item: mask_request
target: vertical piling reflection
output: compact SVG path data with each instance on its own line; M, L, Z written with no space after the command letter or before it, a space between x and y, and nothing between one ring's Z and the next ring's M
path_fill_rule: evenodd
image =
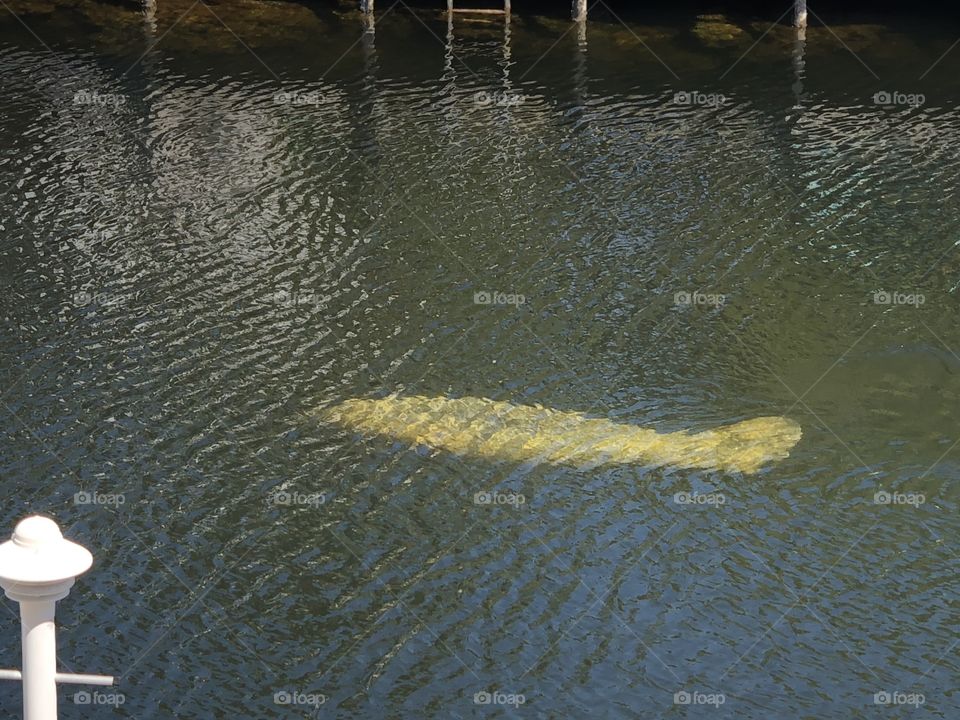
M794 81L792 88L795 100L795 107L800 107L806 96L804 92L805 68L806 27L799 27L795 29L792 53L792 64L794 76Z
M586 22L585 18L576 22L576 46L574 54L572 80L577 114L581 115L585 114L587 89L587 49Z
M363 63L363 73L358 107L356 129L359 141L359 149L365 159L372 164L378 163L380 158L380 149L377 133L376 113L377 83L379 68L375 41L376 21L374 11L363 13L362 20L363 29L360 41Z
M144 0L143 4L144 24L144 31L148 44L152 44L155 40L157 29L157 22L156 18L157 12L157 0Z

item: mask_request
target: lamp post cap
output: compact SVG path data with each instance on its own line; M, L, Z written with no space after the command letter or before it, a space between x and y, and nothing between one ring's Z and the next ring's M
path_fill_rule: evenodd
M51 519L40 516L29 516L18 523L10 540L0 544L0 582L6 589L12 586L57 584L74 578L89 569L92 564L92 555L87 549L64 538L57 524Z

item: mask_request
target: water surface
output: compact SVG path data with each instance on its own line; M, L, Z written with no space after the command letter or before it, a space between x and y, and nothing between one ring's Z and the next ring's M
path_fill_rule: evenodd
M97 559L59 609L61 665L68 670L121 675L119 717L480 717L514 710L474 701L523 695L527 717L863 718L956 715L958 437L960 414L958 71L953 31L945 24L842 19L809 29L805 42L772 17L597 16L583 35L562 18L520 14L479 24L386 5L366 36L359 14L326 6L162 3L155 14L108 4L29 0L0 16L0 280L0 389L2 528L33 511L51 515ZM397 393L534 403L670 432L783 414L803 426L803 437L788 459L751 476L628 466L585 470L473 459L358 434L316 421L316 410L339 401ZM8 601L0 665L19 667L15 606ZM876 705L878 692L924 697L923 707ZM77 705L61 686L62 718L112 712ZM18 686L0 686L4 708L19 711ZM680 692L725 703L679 706Z

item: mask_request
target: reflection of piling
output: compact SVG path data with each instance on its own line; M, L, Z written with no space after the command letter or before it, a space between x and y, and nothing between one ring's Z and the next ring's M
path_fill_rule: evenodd
M358 112L359 117L357 127L360 138L360 152L375 164L379 159L379 144L377 132L376 111L378 66L375 42L375 14L371 11L364 14L362 19L363 31L360 41L364 60L364 72ZM369 0L371 8L374 0Z
M573 71L574 89L577 105L583 111L586 107L586 84L587 64L586 23L584 19L577 22L577 47L574 59L574 67Z
M578 22L582 22L586 20L587 16L587 0L573 0L573 10L572 8L573 19Z
M361 39L364 49L365 59L368 59L369 55L373 52L374 46L375 24L375 18L372 10L366 11L362 19L363 29L363 34ZM373 0L370 0L370 6L373 7Z
M795 0L794 26L803 30L805 30L807 26L807 7L806 0Z
M452 6L452 0L448 0L448 20L444 59L444 71L453 77L454 71L453 63L454 57L454 53L453 49L454 43L454 30Z
M805 76L805 28L796 27L792 56L792 62L794 74L794 83L792 88L797 106L801 105L804 98L804 88L803 83Z
M372 87L375 83L376 73L375 23L375 19L372 12L364 16L363 21L363 32L361 38L361 43L364 59L365 82L368 87Z
M505 91L509 93L511 89L510 68L512 64L511 59L511 26L510 5L509 0L506 0L504 8L505 16L504 21L503 60L503 81Z
M502 96L506 101L498 114L504 126L512 125L514 118L513 112L509 100L513 96L513 85L510 75L510 70L512 65L511 54L511 18L509 10L509 2L505 2L504 9L504 29L502 55ZM505 152L507 145L502 145L499 152Z
M156 8L156 0L144 0L143 6L145 25L145 31L148 41L152 41L157 31Z
M374 10L374 0L361 0L361 8L362 12L368 14L372 14Z
M444 51L444 64L440 82L444 98L440 106L446 117L446 121L441 125L443 134L451 138L459 136L462 118L461 116L462 106L458 97L454 47L455 41L453 13L449 12L447 16L447 30Z

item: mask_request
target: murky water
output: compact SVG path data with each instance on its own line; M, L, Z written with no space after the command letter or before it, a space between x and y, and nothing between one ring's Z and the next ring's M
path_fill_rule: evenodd
M117 717L956 717L958 448L960 433L959 92L954 29L934 21L888 26L828 18L801 42L776 17L699 18L692 14L620 21L603 12L587 27L586 38L562 18L515 14L506 34L503 19L447 21L433 12L383 7L372 35L354 12L271 3L161 3L154 15L106 3L12 2L0 16L0 486L4 529L32 511L51 515L97 562L59 607L61 664L66 671L117 673L120 685L91 702L118 702ZM758 416L786 416L800 424L804 436L787 458L754 476L630 465L582 469L458 456L354 433L317 420L318 409L356 396L476 396L694 432ZM19 641L12 602L0 637L0 666L19 667ZM62 717L110 715L61 686ZM19 686L0 684L3 708L19 712Z

